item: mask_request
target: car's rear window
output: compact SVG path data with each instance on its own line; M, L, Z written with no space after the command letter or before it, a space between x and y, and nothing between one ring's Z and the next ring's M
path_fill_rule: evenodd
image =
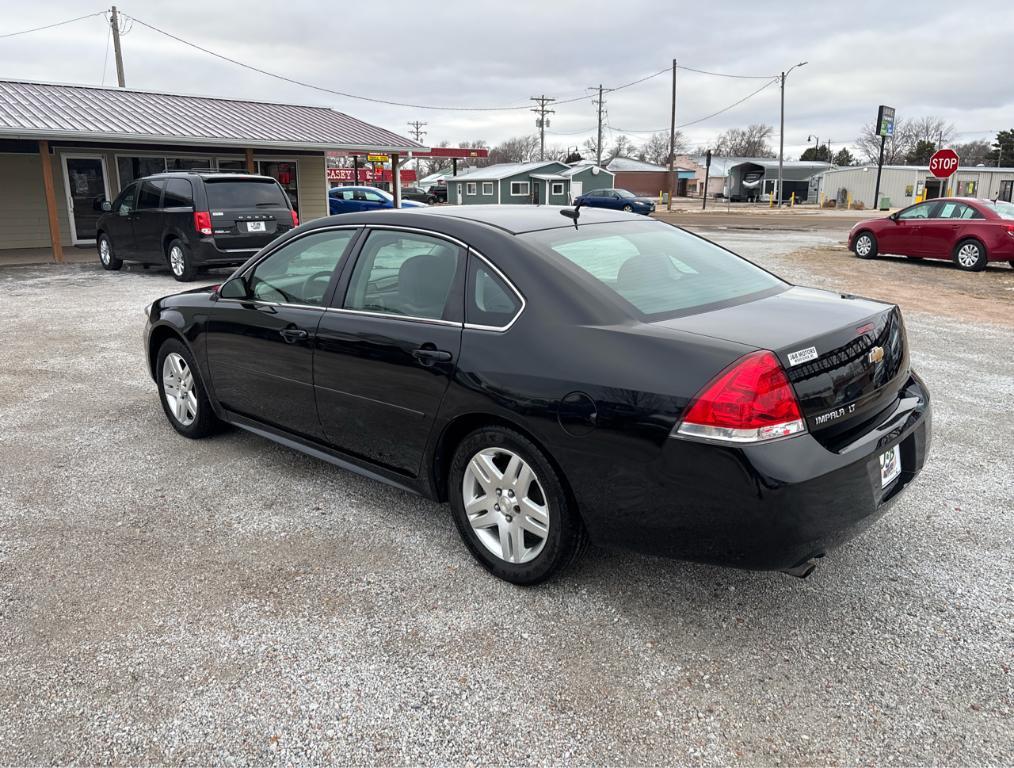
M1005 219L1014 220L1014 204L1000 200L996 200L988 204L995 210L998 215Z
M631 222L587 225L577 229L567 228L535 232L524 236L553 258L561 258L586 273L619 296L639 313L648 317L690 313L725 303L779 291L787 287L785 283L747 261L703 239L660 222Z
M241 180L206 180L209 209L227 209L269 207L289 207L284 192L276 182L267 180L245 179Z

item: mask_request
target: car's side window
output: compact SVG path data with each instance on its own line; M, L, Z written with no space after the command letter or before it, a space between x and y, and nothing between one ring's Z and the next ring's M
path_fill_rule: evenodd
M948 202L943 204L935 215L935 218L950 219L966 219L983 218L975 209L968 205L957 202Z
M929 218L932 207L937 204L928 202L913 206L903 211L898 214L898 219L902 220L921 219Z
M159 209L161 202L161 198L162 188L166 185L164 181L145 180L141 182L138 204L138 209Z
M370 202L385 202L385 199L380 195L376 193L366 189L363 193L364 199Z
M231 290L222 292L224 297L242 298L279 303L322 306L332 276L347 250L356 232L351 229L318 232L301 237L285 245L255 266L245 280L246 296L232 296L232 280L228 285Z
M176 178L167 180L163 198L163 208L193 208L193 194L191 182L188 179Z
M507 327L522 308L522 302L508 284L491 268L481 259L473 255L469 259L469 272L466 290L465 319L468 324L500 328Z
M131 184L131 185L121 193L111 208L121 215L126 215L135 209L138 184Z
M462 248L437 237L411 232L377 230L371 233L363 246L352 274L344 305L348 309L427 319L443 319L448 306L448 300L462 261Z

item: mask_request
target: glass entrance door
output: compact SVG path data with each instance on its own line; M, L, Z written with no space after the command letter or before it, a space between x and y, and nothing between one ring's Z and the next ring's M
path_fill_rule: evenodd
M108 188L104 160L100 157L91 157L63 155L63 162L67 200L72 232L72 240L73 244L94 242L96 238L96 225L101 211L96 204L96 199L102 197L108 198Z

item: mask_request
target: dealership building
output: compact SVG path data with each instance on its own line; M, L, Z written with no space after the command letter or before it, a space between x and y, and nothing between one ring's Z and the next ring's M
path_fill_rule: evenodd
M881 171L880 196L889 200L887 207L900 208L922 200L945 196L966 196L1011 201L1014 196L1014 168L977 166L959 169L948 179L942 181L934 177L927 166L886 165ZM819 178L819 192L822 200L834 199L841 206L860 201L865 208L873 208L877 171L876 163L862 166L834 167L827 170Z
M272 176L286 189L302 221L328 214L325 155L328 151L387 154L395 171L406 156L426 149L416 142L329 108L182 95L130 89L0 80L0 222L4 231L0 250L50 248L59 261L64 247L93 244L98 213L95 202L100 196L112 200L126 184L142 176L166 171L195 169L247 172Z

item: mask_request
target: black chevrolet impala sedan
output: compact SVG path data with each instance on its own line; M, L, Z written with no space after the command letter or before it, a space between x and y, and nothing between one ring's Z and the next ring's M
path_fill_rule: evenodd
M202 438L225 422L391 485L450 503L454 520L470 552L493 574L521 585L540 582L573 560L587 541L661 555L806 575L816 559L875 520L919 473L930 445L929 393L912 368L900 309L859 297L796 287L705 239L643 216L597 209L468 206L349 214L304 224L271 243L220 285L165 297L146 309L145 352L169 422L184 437Z

